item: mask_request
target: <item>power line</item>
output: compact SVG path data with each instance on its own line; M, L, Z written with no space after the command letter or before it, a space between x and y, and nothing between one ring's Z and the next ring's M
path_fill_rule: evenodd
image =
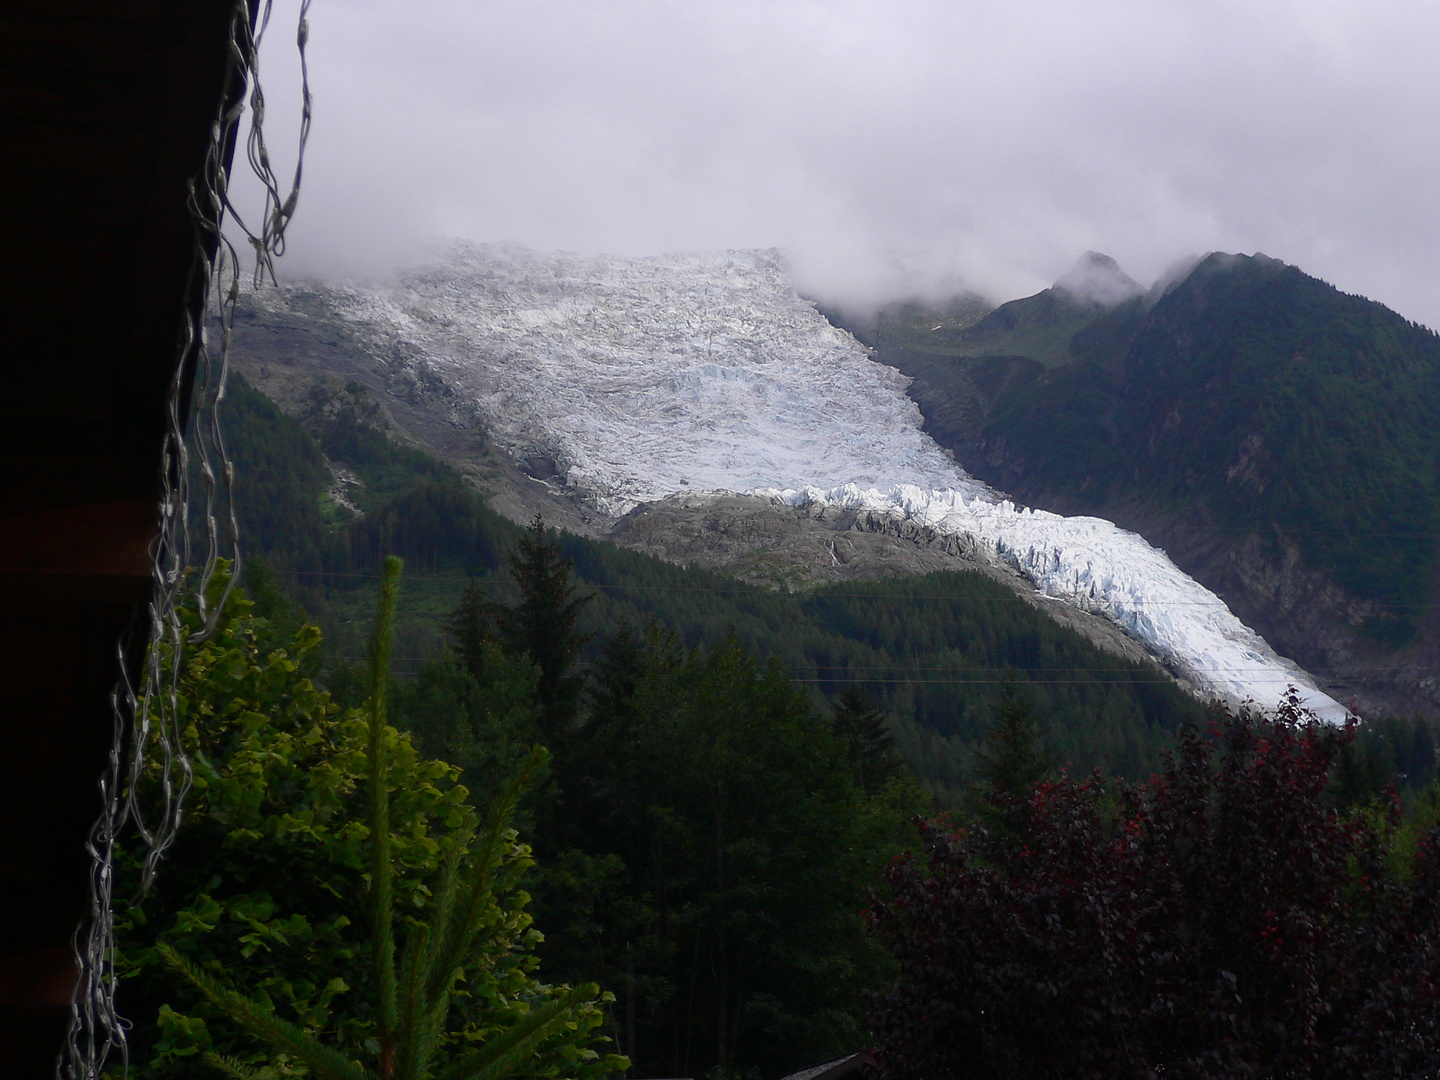
M761 586L742 584L730 587L660 586L583 582L580 587L606 591L689 593L749 597L782 597L800 602L813 601L859 599L950 602L972 602L1039 599L1069 604L1077 600L1096 605L1118 605L1131 602L1141 614L1146 608L1197 607L1230 610L1223 600L1208 601L1156 600L1108 600L1084 597L1069 598L1038 592L1028 593L1008 592L1002 595L960 594L947 595L835 592L778 593ZM488 585L514 585L509 579L419 573L408 575L407 581L472 582ZM269 568L272 573L296 577L307 577L379 580L380 575L374 573L284 570ZM1386 610L1426 609L1431 605L1423 601L1408 603L1386 603L1366 601L1369 606Z
M815 678L801 681L887 681L866 673L886 672L925 674L935 672L1013 673L1027 676L1028 681L1038 681L1028 677L1037 674L1063 673L1076 675L1113 674L1127 667L1153 666L1158 661L1128 661L1118 657L1114 665L1102 667L1078 667L1036 668L1012 665L973 668L957 665L821 665L803 662L791 663L791 669L816 672ZM1279 679L1286 677L1286 673L1270 666L1222 666L1203 669L1210 675L1242 675L1273 674ZM1371 666L1358 668L1316 667L1304 668L1305 673L1311 675L1356 676L1366 672L1388 675L1393 673L1393 668ZM435 657L395 657L391 663L425 664ZM1429 665L1407 669L1413 672L1433 672L1440 669ZM355 662L366 660L364 656L338 656L337 659ZM1144 680L1120 679L1123 684ZM1105 680L1083 679L1075 681L1092 682ZM933 681L912 679L906 681Z

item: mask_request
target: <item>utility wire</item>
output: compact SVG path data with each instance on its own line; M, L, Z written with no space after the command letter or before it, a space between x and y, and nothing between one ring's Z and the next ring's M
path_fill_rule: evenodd
M803 603L856 599L905 601L974 602L1040 599L1070 605L1071 599L1038 592L1025 593L1011 592L1002 595L960 594L935 595L929 594L867 593L842 591L791 593L778 593L760 586L741 584L729 587L677 586L655 586L581 581L581 587L605 591L656 592L787 598ZM1085 603L1095 605L1133 604L1137 612L1152 607L1181 607L1226 608L1224 601L1138 600L1107 600L1081 597ZM359 572L301 571L270 568L272 573L291 577L378 580L379 574ZM509 579L445 574L427 575L419 573L410 576L410 581L471 582L488 585L514 585ZM1412 603L1384 603L1376 601L1364 601L1367 608L1390 610L1422 610L1430 607L1428 603L1418 600Z

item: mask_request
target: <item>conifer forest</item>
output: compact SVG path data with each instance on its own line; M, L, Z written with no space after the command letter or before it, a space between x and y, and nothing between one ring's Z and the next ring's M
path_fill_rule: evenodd
M138 855L117 862L118 971L131 1076L366 1077L693 1077L769 1079L860 1051L876 1077L1390 1077L1432 1075L1440 1064L1439 793L1433 727L1421 718L1383 717L1339 727L1315 721L1295 700L1274 714L1203 706L1153 667L1109 654L977 573L944 572L777 592L498 514L451 468L341 410L301 424L237 378L224 405L246 555L219 631L192 649L177 696L195 782L179 838L155 888L142 891ZM335 503L327 458L358 475L353 508Z

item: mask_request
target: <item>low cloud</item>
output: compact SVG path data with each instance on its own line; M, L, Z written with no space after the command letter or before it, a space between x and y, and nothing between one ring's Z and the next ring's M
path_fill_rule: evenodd
M1427 51L1440 34L1440 7L1417 3L1102 0L1085 5L1019 0L728 0L723 4L612 0L423 0L400 6L372 0L330 0L312 9L312 71L317 113L288 272L368 275L410 258L427 239L453 235L574 250L637 253L729 247L784 247L808 292L853 302L974 289L1001 300L1049 286L1087 249L1111 254L1132 277L1147 284L1193 251L1262 251L1432 325L1440 325L1440 212L1431 192L1440 143L1440 92ZM264 60L272 131L283 146L294 82L284 4L278 4Z

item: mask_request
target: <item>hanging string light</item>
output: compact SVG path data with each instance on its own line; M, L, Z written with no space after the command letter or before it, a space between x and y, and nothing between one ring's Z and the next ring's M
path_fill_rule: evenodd
M148 887L178 831L193 773L179 731L177 687L187 645L203 642L214 632L239 568L240 546L232 499L234 475L218 422L242 270L231 235L239 235L253 249L255 282L274 278L273 258L284 253L285 235L297 205L312 108L306 56L309 0L301 0L296 39L302 74L302 108L295 169L288 191L282 191L264 139L265 103L259 75L259 52L274 0L234 0L230 15L228 51L221 101L211 125L204 164L189 184L188 205L194 243L186 291L187 303L166 401L166 430L161 459L160 529L150 548L152 593L147 609L149 628L145 657L135 681L123 645L119 655L121 679L112 695L113 742L101 789L103 809L87 841L91 865L89 917L73 942L80 976L58 1074L68 1080L97 1080L112 1054L126 1060L126 1022L115 1010L114 865L117 842L128 831L138 836L143 848L142 886ZM247 101L250 114L245 156L265 195L260 219L252 228L229 198L229 167ZM144 774L159 776L157 804L141 804L139 781ZM178 613L185 602L198 614L198 626L187 630ZM218 348L212 347L206 321L214 318L219 330ZM221 560L229 560L233 572L217 578Z

